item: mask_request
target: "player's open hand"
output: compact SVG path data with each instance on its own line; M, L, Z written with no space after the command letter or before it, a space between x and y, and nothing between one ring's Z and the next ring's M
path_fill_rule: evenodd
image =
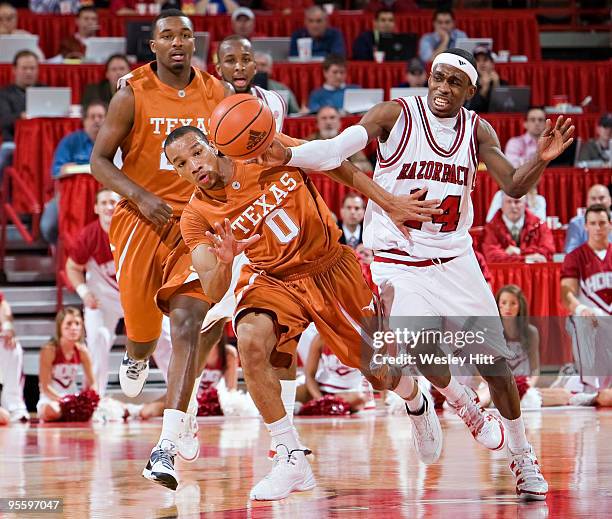
M264 167L269 168L281 166L287 163L290 158L290 152L287 147L283 144L275 137L267 150L257 158L257 163Z
M223 225L215 222L215 235L208 230L205 235L212 240L212 247L219 262L224 263L232 263L235 257L241 253L254 243L260 239L260 235L256 234L245 240L235 240L231 227L230 221L226 218Z
M572 124L571 118L566 119L561 114L557 119L553 128L551 120L547 118L545 129L538 140L537 147L538 154L541 160L550 161L556 158L572 144L573 140L573 135L575 128Z
M443 210L438 208L441 202L441 199L436 199L426 200L427 189L423 188L409 195L394 196L391 203L386 210L387 214L400 230L404 236L409 237L409 231L408 222L431 222L434 216L442 214Z
M140 213L152 223L158 227L162 227L168 223L173 214L172 207L162 199L148 192L143 192L138 198L136 202Z

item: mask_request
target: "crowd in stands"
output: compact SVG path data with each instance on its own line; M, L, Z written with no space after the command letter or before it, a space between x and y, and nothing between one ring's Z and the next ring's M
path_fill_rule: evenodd
M258 71L267 75L264 88L286 93L288 114L316 116L316 130L309 135L295 135L306 140L335 138L343 128L344 92L362 85L348 83L347 74L352 60L377 61L376 53L387 36L397 34L395 15L420 9L415 0L352 1L352 7L364 9L372 14L372 29L360 33L347 50L342 32L332 26L328 9L312 1L263 0L256 2L225 0L199 0L181 6L188 14L229 15L233 32L248 39L267 35L258 32L254 9L269 9L285 15L304 12L304 26L291 34L290 56L299 57L299 39L311 38L312 56L321 60L322 86L312 91L303 106L289 86L274 79L275 64L271 53L255 52L254 57ZM53 370L61 368L70 391L76 391L76 366L81 365L85 375L85 386L91 386L104 396L108 377L108 358L121 312L117 294L101 294L91 280L92 273L113 278L112 258L99 252L106 247L109 219L117 200L115 194L104 189L96 196L96 220L74 241L81 246L68 251L65 268L68 278L82 300L85 312L67 308L58 313L56 337L41 348L39 418L50 421L60 419L59 394L51 382ZM483 270L491 263L543 263L552 261L556 250L552 231L547 224L547 200L534 189L522 199L515 199L499 191L493 195L478 251ZM578 375L550 387L541 387L538 330L530 323L526 299L520 287L508 285L498 289L496 297L508 343L516 354L514 365L515 375L528 377L529 387L537 388L544 406L581 403L611 405L610 389L576 382ZM91 152L119 79L134 66L127 56L118 53L107 60L102 80L86 85L80 96L83 128L63 137L57 146L50 175L54 179L88 170ZM27 87L40 86L38 70L44 59L42 52L25 50L17 53L12 62L13 82L0 90L0 176L15 154L15 122L25 117ZM609 186L597 184L588 189L584 211L568 221L564 251L567 255L587 245L601 258L602 250L612 256L611 200ZM0 293L0 364L3 382L0 422L28 420L20 375L24 355L14 331L10 307ZM469 35L456 26L453 10L439 9L432 14L432 31L418 36L413 55L405 59L405 76L397 87L426 88L429 64L439 54ZM84 60L86 39L98 34L99 26L97 7L74 0L30 0L30 10L40 14L73 14L76 32L64 36L55 55L46 57L49 64ZM345 197L339 210L340 241L356 251L367 277L373 252L363 246L363 225L366 203L361 196L351 193ZM531 107L525 114L524 133L510 138L503 151L516 168L535 155L538 139L544 130L547 114L543 107ZM495 70L495 57L490 48L479 46L473 50L479 74L477 92L465 107L486 115L494 89L508 84ZM588 167L609 167L612 162L612 113L602 113L595 129L595 137L579 143L576 161ZM325 381L321 366L334 361L323 345L315 342L311 356L305 362L306 381L301 390L304 401L324 395ZM237 355L234 347L220 343L209 358L210 381L216 385L223 377L228 390L237 388ZM142 14L143 4L150 15L172 4L164 1L111 0L107 6L115 16ZM45 205L41 221L41 235L50 245L58 242L58 194ZM18 28L18 10L4 2L0 6L0 35L26 33ZM366 407L371 397L360 381L345 397L355 412ZM595 312L576 300L576 291L565 290L563 303L570 314L591 317ZM348 159L365 173L372 173L376 158L361 151ZM571 257L561 278L579 280L581 275ZM141 417L155 416L162 409L159 405L138 411ZM482 401L488 403L485 387L474 380ZM158 347L157 365L164 369L164 348ZM606 239L594 237L597 225L606 229ZM591 399L575 400L575 394L594 395ZM211 57L214 61L216 45L213 41ZM344 1L334 7L346 7Z

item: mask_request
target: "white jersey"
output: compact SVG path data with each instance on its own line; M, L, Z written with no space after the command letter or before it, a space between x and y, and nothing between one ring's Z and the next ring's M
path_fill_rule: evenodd
M449 258L463 255L471 246L472 241L469 231L473 221L473 210L471 192L475 184L478 161L477 131L479 116L463 108L455 118L441 119L434 116L427 106L427 97L407 97L394 100L401 105L402 110L386 142L378 142L378 159L373 178L384 189L396 195L406 195L423 188L428 188L426 199L440 199L444 214L435 216L433 222L427 223L415 222L409 223L411 237L407 239L378 205L369 200L364 221L364 243L366 247L374 249L378 256L406 261L406 253L416 260L435 258Z
M282 96L275 91L266 90L255 85L252 89L252 94L261 99L268 105L271 110L276 123L276 132L282 132L284 122L287 112L287 106Z

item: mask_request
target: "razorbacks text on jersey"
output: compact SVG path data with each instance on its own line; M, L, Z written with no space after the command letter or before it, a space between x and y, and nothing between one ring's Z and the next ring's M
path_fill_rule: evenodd
M394 259L394 249L405 262L407 253L416 260L432 258L447 258L461 255L470 247L472 242L469 232L473 219L471 192L474 187L478 165L478 149L477 130L480 116L463 108L455 118L443 119L435 117L427 107L427 97L409 97L396 99L402 110L386 141L378 143L378 159L373 179L386 190L396 195L410 194L427 187L426 199L441 199L440 208L444 210L443 214L434 216L432 222L407 222L411 237L407 239L378 205L369 200L364 220L364 245L377 251L378 255Z

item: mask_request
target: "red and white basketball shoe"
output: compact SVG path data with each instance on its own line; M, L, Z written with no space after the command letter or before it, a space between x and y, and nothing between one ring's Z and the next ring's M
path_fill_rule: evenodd
M524 500L545 500L548 490L548 485L541 472L538 461L532 446L530 446L526 449L515 454L508 449L511 456L510 468L516 479L516 491L518 497Z
M471 388L465 387L468 402L463 405L457 403L447 402L450 406L464 422L467 426L475 440L490 450L499 450L503 448L505 444L505 433L503 424L499 418L486 410L480 405L478 397Z

